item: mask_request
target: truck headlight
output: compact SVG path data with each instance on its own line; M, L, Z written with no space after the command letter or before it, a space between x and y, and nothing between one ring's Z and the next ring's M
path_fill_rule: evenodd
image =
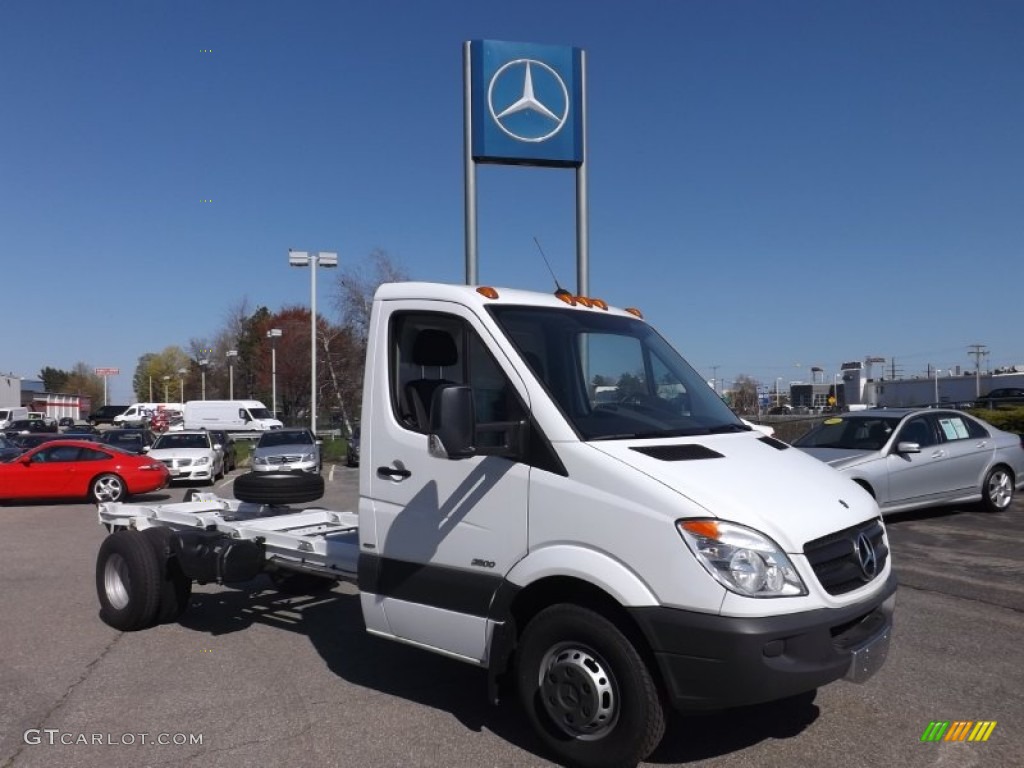
M712 576L729 590L740 595L759 598L806 595L807 589L786 554L768 537L753 529L733 523L706 519L677 521L677 529L695 557Z

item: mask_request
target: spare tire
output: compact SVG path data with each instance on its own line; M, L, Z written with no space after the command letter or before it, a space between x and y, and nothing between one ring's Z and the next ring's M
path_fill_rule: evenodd
M324 496L324 481L321 475L302 472L249 472L234 479L234 494L236 499L245 502L274 505L284 505L316 501Z

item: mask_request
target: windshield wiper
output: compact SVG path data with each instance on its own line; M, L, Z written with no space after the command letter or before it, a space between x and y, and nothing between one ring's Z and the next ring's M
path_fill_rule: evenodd
M706 428L706 434L716 434L742 432L751 431L753 428L743 424L723 424L718 426Z

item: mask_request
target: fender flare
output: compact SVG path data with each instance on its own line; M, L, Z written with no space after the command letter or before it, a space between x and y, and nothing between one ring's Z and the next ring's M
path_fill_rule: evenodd
M555 544L531 552L516 564L506 576L506 580L521 588L548 577L569 577L588 583L603 590L624 607L657 606L660 602L651 590L634 571L618 560L601 551L567 544Z

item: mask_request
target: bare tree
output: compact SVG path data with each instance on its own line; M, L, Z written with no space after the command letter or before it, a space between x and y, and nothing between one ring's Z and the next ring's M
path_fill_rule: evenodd
M342 269L336 281L333 300L341 320L340 328L323 327L319 332L323 346L335 399L347 432L351 436L353 427L351 414L357 413L361 405L361 389L373 296L382 283L408 281L408 274L383 250L375 249L363 263L351 263Z
M758 410L758 385L756 381L745 374L740 374L735 380L731 392L731 406L738 414L756 414Z
M386 252L380 249L375 249L365 262L351 264L342 269L335 283L334 304L339 313L342 325L348 329L359 343L365 346L367 338L373 297L376 290L382 283L407 281L409 277L402 267L396 264Z

